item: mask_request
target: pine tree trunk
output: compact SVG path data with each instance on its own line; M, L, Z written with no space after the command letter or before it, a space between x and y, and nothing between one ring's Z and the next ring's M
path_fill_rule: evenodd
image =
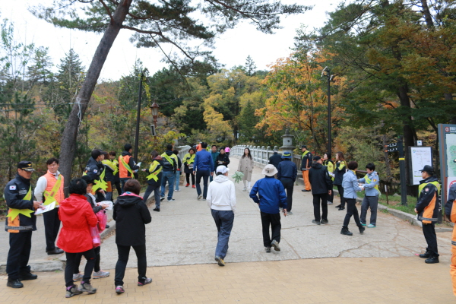
M101 71L111 48L122 26L130 7L132 0L122 0L119 4L112 16L111 21L106 30L100 42L94 55L85 79L77 96L71 112L63 132L60 149L60 170L65 178L65 192L68 193L68 186L72 176L72 169L79 126L82 121Z

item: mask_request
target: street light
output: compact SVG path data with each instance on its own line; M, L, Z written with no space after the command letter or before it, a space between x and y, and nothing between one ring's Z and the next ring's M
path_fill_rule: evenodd
M330 70L327 66L323 69L321 76L322 77L327 77L328 79L328 93L327 91L328 103L327 112L328 112L327 116L328 116L327 120L328 126L328 139L327 154L329 158L331 154L331 101L330 97L331 91L330 93L331 87L331 82L334 78L334 75L331 75Z
M158 105L155 100L151 106L150 106L152 113L153 119L153 123L154 123L151 127L153 126L152 131L152 135L155 136L156 136L157 120L158 119L159 105Z

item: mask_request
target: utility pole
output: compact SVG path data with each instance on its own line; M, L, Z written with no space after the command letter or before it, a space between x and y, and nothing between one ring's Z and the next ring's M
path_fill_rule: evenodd
M138 102L137 113L136 128L135 139L134 154L134 158L137 162L138 160L138 156L139 136L140 119L141 105L142 93L143 85L143 81L146 71L147 73L147 68L145 68L141 73L140 78L139 89Z

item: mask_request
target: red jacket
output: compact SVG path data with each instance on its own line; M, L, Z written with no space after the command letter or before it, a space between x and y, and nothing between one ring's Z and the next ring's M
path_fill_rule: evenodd
M60 203L59 213L59 217L62 223L62 228L58 237L57 246L66 252L75 253L84 252L93 248L92 238L89 227L95 227L98 221L92 209L91 205L87 203L86 197L84 195L72 194L69 197Z

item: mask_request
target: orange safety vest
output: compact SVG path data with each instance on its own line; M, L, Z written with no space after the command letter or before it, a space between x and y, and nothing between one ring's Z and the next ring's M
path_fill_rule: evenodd
M132 173L131 175L130 172L125 166L123 163L121 158L123 158L123 160L128 166L131 156L129 155L125 155L127 156L119 156L119 178L130 178L132 177Z
M50 193L56 200L56 202L58 205L65 199L64 194L64 179L63 175L60 174L61 181L59 189L56 194L51 193L52 190L57 181L56 176L51 173L49 171L43 176L46 178L47 184L45 191L42 195L46 195L46 193Z

